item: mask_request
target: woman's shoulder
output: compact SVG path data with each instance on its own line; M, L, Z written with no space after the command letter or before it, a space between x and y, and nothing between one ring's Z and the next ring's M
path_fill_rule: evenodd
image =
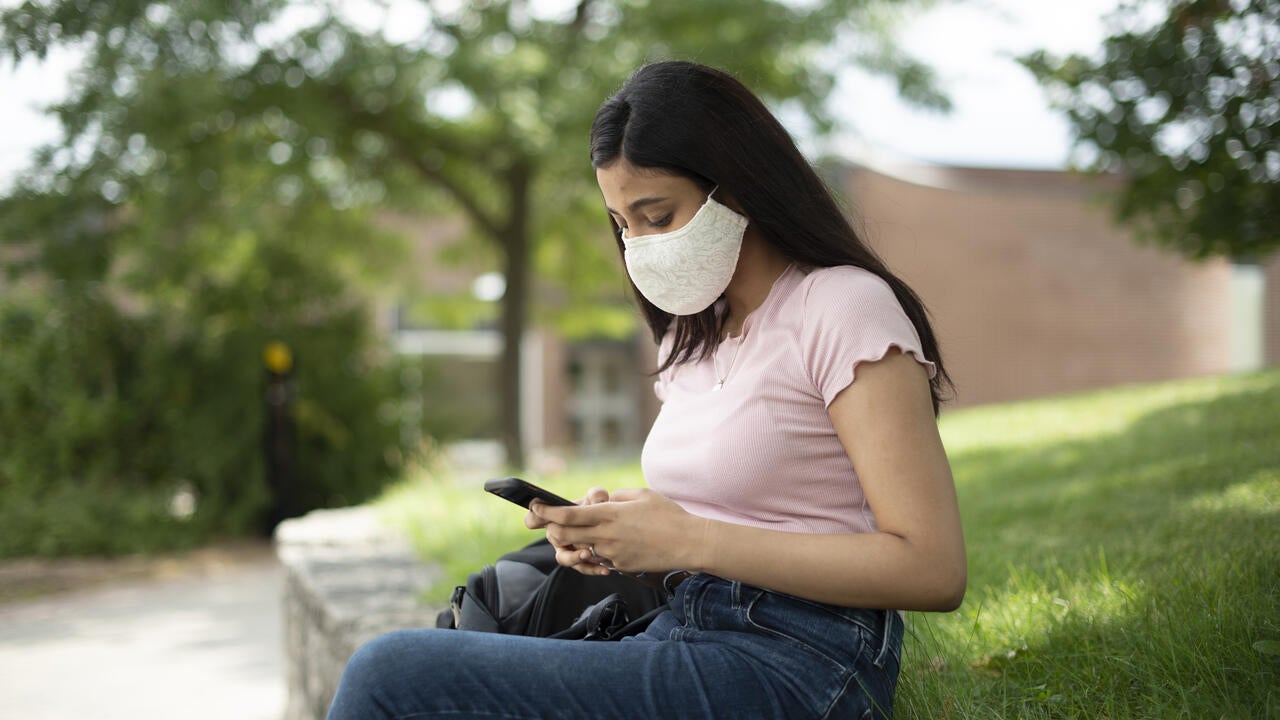
M806 307L831 303L866 302L882 302L892 299L896 304L896 299L890 286L885 280L873 272L861 267L848 265L802 268L805 276L800 285L800 295Z
M924 357L917 331L888 282L868 269L851 266L836 266L813 270L805 279L807 293L799 327L800 348L811 376L828 404L853 380L854 368L861 362L882 359L893 345L911 354L929 369L930 378L935 373L934 364Z

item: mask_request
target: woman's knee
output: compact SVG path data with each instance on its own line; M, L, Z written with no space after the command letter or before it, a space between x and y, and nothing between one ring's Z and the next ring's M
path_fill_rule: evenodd
M376 677L385 674L394 664L397 658L402 659L410 646L410 637L415 632L410 630L397 630L371 639L363 645L349 658L344 674L351 674Z
M330 713L330 718L363 717L376 717L378 712L396 704L396 686L402 682L401 677L409 666L421 664L424 660L423 655L433 645L422 630L398 630L374 638L358 648L348 660L339 683Z

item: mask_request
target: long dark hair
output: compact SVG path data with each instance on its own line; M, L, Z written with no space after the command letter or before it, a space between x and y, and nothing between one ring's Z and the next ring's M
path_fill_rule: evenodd
M691 62L669 61L642 66L597 112L590 133L590 161L597 170L622 157L632 165L690 178L706 191L717 186L737 201L753 228L791 260L812 267L851 265L868 270L887 282L917 330L925 356L937 365L930 387L935 416L946 391L955 387L946 371L923 302L863 241L842 213L831 192L778 121L752 92L727 73ZM677 319L648 302L632 282L632 290L656 342L668 331L674 332L672 351L659 371L713 351L722 339L722 321L712 308ZM618 225L609 217L620 252L624 249Z

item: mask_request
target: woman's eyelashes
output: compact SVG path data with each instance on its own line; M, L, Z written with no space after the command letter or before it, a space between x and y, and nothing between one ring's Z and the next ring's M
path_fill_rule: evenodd
M669 226L673 219L673 214L668 214L655 219L646 219L642 224L649 227L658 228ZM620 230L626 230L629 228L628 224L620 219L615 217L615 222L618 226Z

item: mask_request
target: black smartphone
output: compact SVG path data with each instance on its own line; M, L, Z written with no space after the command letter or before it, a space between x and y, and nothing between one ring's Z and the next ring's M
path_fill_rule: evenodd
M518 505L528 508L531 502L536 499L549 505L568 506L575 505L575 503L542 488L515 477L506 477L487 480L484 484L485 490Z

